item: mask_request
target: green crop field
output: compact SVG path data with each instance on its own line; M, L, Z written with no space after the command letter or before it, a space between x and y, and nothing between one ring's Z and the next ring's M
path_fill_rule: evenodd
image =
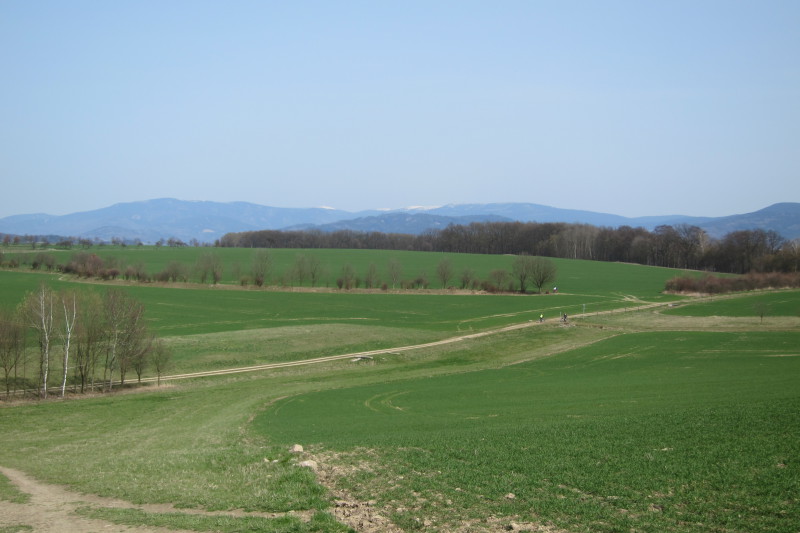
M388 350L366 357L135 387L117 394L64 401L6 402L0 410L0 467L18 469L40 482L67 486L76 491L119 498L140 507L118 508L91 499L76 513L114 523L202 531L347 531L347 519L333 503L342 499L355 518L366 508L399 531L458 531L549 530L577 532L611 531L798 531L800 432L800 291L780 291L696 299L661 294L665 280L681 272L642 266L557 260L559 295L487 295L447 292L282 291L251 288L88 282L25 270L0 271L0 305L12 307L45 279L53 288L101 291L118 285L144 303L150 327L174 350L173 373L214 370L429 343L479 333L491 333L405 351ZM354 265L385 264L395 252L320 251L334 264L349 256ZM509 266L510 258L452 255L484 272ZM401 262L433 272L442 254L400 254ZM33 505L0 477L0 505ZM127 249L107 253L198 253L196 249ZM249 262L252 250L225 250L226 261ZM297 250L273 251L290 264ZM6 523L0 512L0 526L26 530L20 521ZM300 460L316 460L318 470L297 466ZM297 442L306 448L300 455L288 451ZM568 325L557 321L563 311L572 317ZM223 516L197 511L239 511ZM147 506L171 503L171 510Z
M705 303L684 307L680 307L670 310L669 314L688 316L725 316L746 317L751 316L778 317L800 317L800 304L794 292L782 292L754 292L734 299L724 298L711 299Z
M431 288L442 289L441 284L436 274L438 263L447 258L452 265L453 275L447 286L460 286L460 275L466 269L472 269L478 279L486 280L491 271L499 269L512 270L513 256L373 250L283 249L266 250L272 258L272 267L268 282L279 285L310 287L311 281L282 280L300 255L319 259L323 273L316 286L334 288L344 266L350 264L362 280L370 264L375 264L380 282L392 285L388 270L389 262L395 261L399 264L402 280L413 279L423 274L428 278ZM218 255L223 266L221 284L238 285L242 276L250 272L257 249L192 247L175 248L150 246L128 247L102 246L84 250L28 250L4 253L5 262L16 258L20 264L19 271L28 268L38 254L53 254L57 264L67 264L77 253L94 253L105 260L111 259L120 271L129 265L140 265L151 275L163 270L173 261L184 265L191 274L199 258L204 254ZM643 268L639 265L606 263L591 261L552 259L559 269L557 279L553 284L562 292L603 296L636 294L640 296L657 297L665 280L685 272L662 268Z
M731 527L734 531L781 530L792 510L788 498L797 488L798 477L785 466L800 454L799 381L800 371L800 357L800 331L775 335L692 332L678 337L670 333L624 335L549 358L495 370L335 390L287 398L275 403L255 420L254 429L287 445L296 440L317 445L326 453L350 453L361 448L381 458L381 467L365 471L347 485L364 499L377 498L383 505L404 507L395 518L402 523L417 523L439 510L444 525L453 528L466 515L475 520L492 515L512 515L529 522L545 517L564 529L586 531L705 531ZM422 504L406 507L404 494L417 493ZM455 510L447 501L458 501Z

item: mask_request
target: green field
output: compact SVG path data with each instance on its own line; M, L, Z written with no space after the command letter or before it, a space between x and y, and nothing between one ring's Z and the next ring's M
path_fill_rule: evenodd
M800 347L800 331L775 335L692 332L678 339L670 333L624 335L545 359L495 370L305 394L277 402L255 420L254 429L284 444L298 441L319 446L321 451L345 453L362 447L381 458L381 468L362 473L347 485L364 499L376 498L388 507L408 493L417 493L424 504L397 514L396 520L411 524L447 507L446 501L458 501L457 511L442 518L444 525L453 528L466 512L474 521L489 515L518 515L524 522L546 518L569 530L705 531L725 527L738 531L780 530L793 509L785 498L798 488L797 474L782 466L800 455L799 357L780 357ZM516 496L512 502L503 497L510 492Z
M117 284L145 303L150 325L175 350L174 372L212 370L419 344L522 323L528 327L415 350L380 353L373 357L176 382L81 400L13 403L0 410L0 466L19 469L41 481L141 504L173 503L176 512L124 510L90 504L81 514L121 523L210 531L346 531L332 519L334 499L361 502L404 531L501 531L519 523L523 529L548 526L557 531L788 531L799 531L800 458L800 291L783 291L698 300L660 294L665 280L680 272L630 265L558 260L558 295L505 295L280 291L250 289ZM107 286L21 270L0 272L0 303L11 307L45 278L54 288L75 287L103 291ZM388 262L389 252L318 251L360 258L361 264ZM244 510L246 516L213 517L182 514L179 509ZM408 254L402 261L434 269L442 254ZM459 256L487 272L507 257ZM295 465L304 458L319 462L323 484L312 470ZM125 253L196 252L192 249L129 250ZM221 250L244 262L251 250ZM299 457L288 452L294 442L307 448ZM564 311L572 317L568 326L555 319ZM544 325L534 321L541 312L547 316ZM247 513L278 513L273 518Z
M800 303L797 299L794 292L789 291L767 292L760 292L756 291L733 299L725 298L710 299L702 304L698 304L687 307L679 307L669 310L669 314L688 316L721 316L742 317L763 316L767 320L771 317L800 317Z
M276 285L311 287L310 279L302 283L283 279L300 255L319 259L323 273L316 287L336 288L336 280L345 265L351 265L362 280L371 263L375 265L380 282L392 286L388 268L390 261L396 261L400 266L402 280L414 279L424 273L433 289L442 289L436 274L438 263L447 258L452 264L453 277L446 285L459 287L461 273L467 268L472 269L478 279L486 280L492 270L501 269L512 271L513 256L373 250L283 249L268 249L273 263L268 283ZM53 254L57 264L66 264L77 253L93 253L106 260L110 259L122 271L126 265L141 265L151 275L163 270L170 262L175 261L186 266L190 274L198 260L204 254L218 255L223 266L222 284L238 285L242 276L250 272L257 249L192 247L172 248L148 246L128 247L102 246L84 250L29 250L4 252L4 260L17 259L21 265L16 270L28 270L37 253ZM606 263L591 261L552 259L558 269L558 276L553 285L558 286L560 292L606 296L613 294L624 295L630 294L658 296L664 283L653 284L654 279L665 280L685 272L662 268L643 268L639 265Z

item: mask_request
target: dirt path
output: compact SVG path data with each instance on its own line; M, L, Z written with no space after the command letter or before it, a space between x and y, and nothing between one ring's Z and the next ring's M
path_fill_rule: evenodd
M85 505L98 504L102 499L102 505L107 505L110 500L74 493L57 486L39 483L21 472L12 469L0 467L0 472L4 475L21 491L30 496L30 502L23 504L14 503L0 500L0 526L12 532L17 527L22 531L33 531L39 533L93 533L124 532L174 532L175 530L156 528L126 527L101 520L84 518L74 514L75 509ZM114 507L121 507L120 502L114 502ZM127 503L126 507L136 507Z
M5 475L18 490L30 496L28 503L21 504L0 500L0 529L5 528L15 532L14 527L28 526L38 533L91 533L128 532L179 533L183 530L154 527L141 527L125 526L101 520L84 518L73 512L80 507L88 506L123 509L136 509L152 513L173 513L196 514L208 516L255 516L267 518L275 518L288 515L294 516L304 521L310 520L312 512L266 513L254 513L239 511L207 511L192 509L178 509L169 504L151 504L137 505L123 500L78 493L59 486L42 483L17 470L0 466L0 474ZM19 531L30 531L21 527Z
M251 372L299 366L318 364L340 360L363 358L370 358L376 355L397 353L451 344L492 335L542 325L537 321L529 321L489 330L456 336L433 342L358 352L301 360L215 370L161 376L160 382L173 381ZM570 319L624 313L668 306L664 303L637 303L629 308L622 308L570 315ZM159 379L155 377L141 378L140 383L156 383ZM550 317L545 323L551 324L558 320ZM19 395L36 391L18 391Z
M230 512L210 512L199 510L176 509L169 504L159 505L155 504L137 505L121 500L77 493L59 486L41 483L19 471L0 466L0 471L22 492L30 495L30 502L22 504L0 500L0 527L7 531L31 531L43 533L158 532L165 533L179 531L165 528L123 526L102 520L85 518L75 514L75 510L83 506L139 509L147 512L158 513L180 512L189 514L278 517L282 514ZM445 345L539 325L541 323L532 321L476 333L466 334L428 343L337 355L297 361L174 375L161 377L161 381L168 381L257 371L287 367L317 364L345 359L366 358L379 354L396 353ZM339 498L333 511L336 518L361 531L397 531L369 505L354 503L343 494L337 494ZM665 304L644 304L637 306L638 310L661 306ZM305 512L293 514L304 521L310 519ZM613 310L590 315L614 313ZM325 473L321 472L321 482L325 481ZM153 378L141 381L157 381Z
M162 376L160 381L167 381L224 375L315 364L347 359L368 358L377 355L403 352L445 345L483 337L496 334L541 325L539 321L530 321L485 331L457 336L427 343L336 355L288 362L274 363L244 367ZM627 312L667 306L663 303L641 303L634 307L623 309L615 309L590 313L573 315L569 318L577 318ZM142 378L141 382L157 382L157 377ZM558 319L550 318L545 322L551 324Z

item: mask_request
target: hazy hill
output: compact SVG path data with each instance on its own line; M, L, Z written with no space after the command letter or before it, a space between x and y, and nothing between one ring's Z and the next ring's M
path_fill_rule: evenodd
M319 225L312 225L308 224L286 228L290 230L297 229L315 229L325 232L344 230L367 232L400 233L417 235L432 230L443 229L452 224L469 224L473 222L508 222L514 220L505 217L489 214L458 216L444 216L426 213L392 212L374 216L360 217Z
M23 235L53 235L110 240L115 237L132 240L139 239L146 243L173 237L186 241L212 242L226 233L268 229L317 229L321 231L351 230L355 231L418 234L431 229L441 229L450 224L467 224L471 222L500 221L585 223L597 226L617 227L627 225L651 230L660 225L692 224L704 228L712 237L720 237L732 231L747 229L773 230L790 239L800 238L800 203L779 203L755 212L715 218L666 215L632 218L603 213L555 208L537 204L521 203L466 204L427 208L413 208L390 211L363 211L355 213L327 208L278 208L243 202L224 203L205 201L184 201L173 199L157 199L147 201L122 203L101 209L57 216L42 214L18 215L0 219L0 233Z
M778 203L752 213L709 219L702 224L695 224L705 229L711 236L721 236L731 232L744 229L761 228L767 230L775 230L785 238L792 239L800 238L800 203L787 203Z
M422 231L411 231L415 227L435 229L445 227L450 223L465 224L476 221L564 222L586 224L604 227L617 227L625 225L653 230L660 225L670 225L687 224L701 227L712 237L718 238L733 231L748 229L774 230L788 239L800 238L800 203L780 203L752 213L719 217L694 217L679 215L665 215L629 218L617 215L586 211L562 209L537 204L521 203L498 203L494 204L474 204L452 205L434 208L421 208L402 210L407 216L401 217L395 212L374 216L343 220L333 223L302 226L306 229L313 228L323 231L333 231L345 229L357 231L379 231L417 234Z
M226 233L270 228L276 229L299 224L322 224L352 217L351 213L331 209L317 208L302 209L270 207L244 202L225 203L205 201L185 201L168 198L116 204L106 208L60 216L54 216L41 214L12 216L0 219L0 232L21 235L35 235L54 234L76 237L109 240L115 237L126 239L140 239L144 242L154 242L160 239L173 237L187 241L194 239L204 242L212 242Z

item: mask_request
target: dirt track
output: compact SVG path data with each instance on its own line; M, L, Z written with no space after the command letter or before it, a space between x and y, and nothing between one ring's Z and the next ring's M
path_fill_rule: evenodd
M178 374L161 377L161 381L167 381L224 375L298 366L317 364L339 360L371 357L376 355L403 352L445 345L496 334L541 325L539 321L530 321L481 332L462 335L427 343L359 352L295 361L276 363L200 372ZM572 318L580 318L586 316L592 316L625 312L619 309L590 313L573 315ZM663 307L667 304L655 303L637 305L635 310L640 310L658 307ZM141 382L157 382L157 377L142 378ZM549 319L546 323L553 323L556 319Z
M247 513L240 511L207 511L192 509L178 509L168 504L152 504L136 505L123 500L76 493L60 486L41 483L21 472L10 468L0 467L0 474L4 475L23 493L30 495L30 502L22 504L0 500L0 531L15 531L14 526L31 526L36 533L89 533L130 532L179 533L183 530L154 527L140 527L124 526L102 520L83 518L73 512L77 509L86 506L125 509L136 509L152 513L172 513L199 514L207 516L255 516L269 518L291 515L305 521L310 520L311 512L269 513Z
M106 533L110 531L129 532L174 532L179 530L149 527L132 527L115 524L102 520L83 518L73 513L77 509L86 505L110 508L132 508L154 513L178 512L211 515L241 515L245 513L215 513L196 510L176 509L170 505L136 505L120 500L76 493L61 487L38 482L19 471L0 466L0 471L22 492L30 495L30 502L22 504L0 500L0 527L5 531L31 531L46 533ZM540 322L526 322L492 330L453 337L435 342L302 360L212 371L162 376L162 381L196 378L265 370L295 366L310 365L333 361L408 351L445 345L495 334L540 325ZM336 509L336 517L364 531L380 531L366 527L365 521L375 525L376 518L370 510L358 505L348 504ZM664 304L644 304L639 309L661 306ZM377 521L379 528L389 527L387 522ZM257 516L274 517L280 515L251 513ZM141 380L155 382L156 378ZM299 512L298 517L308 519Z
M60 487L39 483L21 472L11 469L0 467L0 472L4 475L21 491L30 495L30 502L23 504L14 503L0 500L0 526L6 531L15 531L15 527L19 527L19 531L29 531L24 526L32 527L36 533L106 533L110 531L129 532L172 532L176 531L159 528L139 528L122 526L101 520L83 518L73 513L79 507L95 504L111 507L135 507L119 501L74 493Z

